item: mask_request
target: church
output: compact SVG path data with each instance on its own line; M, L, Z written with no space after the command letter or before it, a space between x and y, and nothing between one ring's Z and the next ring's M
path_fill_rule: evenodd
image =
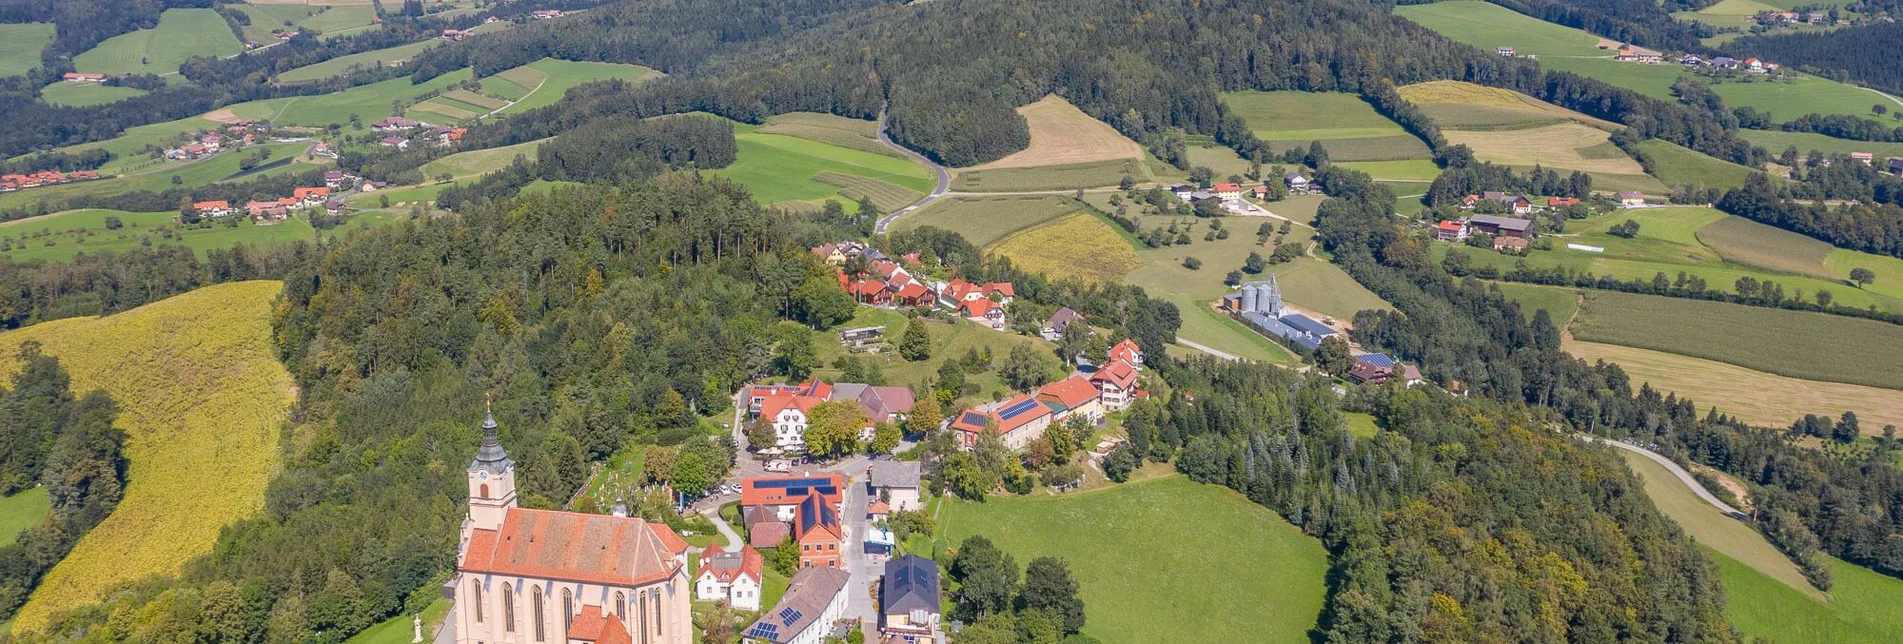
M455 603L451 624L458 644L692 644L691 588L686 565L687 544L667 526L629 517L518 508L514 464L500 444L492 413L483 422L484 441L467 472L469 511L461 531L457 575L444 590Z

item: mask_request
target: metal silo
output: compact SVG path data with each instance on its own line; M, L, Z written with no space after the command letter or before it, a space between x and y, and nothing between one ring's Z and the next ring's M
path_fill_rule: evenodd
M1258 312L1260 288L1253 285L1243 287L1241 302L1243 312Z

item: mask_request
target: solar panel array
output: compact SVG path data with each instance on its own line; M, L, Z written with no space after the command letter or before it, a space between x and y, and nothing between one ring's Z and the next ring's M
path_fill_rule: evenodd
M746 637L751 638L760 638L770 640L776 640L778 625L766 623L760 623L747 630Z
M1009 420L1023 414L1031 411L1041 404L1033 398L1028 398L1006 408L999 413L999 417L1004 420Z
M975 412L966 412L961 418L961 422L971 425L978 426L982 426L986 424L986 419L983 414Z
M785 608L780 611L779 616L781 623L786 626L791 626L799 620L804 615L800 610L792 608Z
M1384 354L1376 353L1356 356L1356 360L1378 367L1387 368L1391 368L1395 366L1393 359Z
M801 497L815 490L824 495L837 495L839 491L830 478L786 478L782 479L755 479L752 484L757 489L783 489L786 497Z

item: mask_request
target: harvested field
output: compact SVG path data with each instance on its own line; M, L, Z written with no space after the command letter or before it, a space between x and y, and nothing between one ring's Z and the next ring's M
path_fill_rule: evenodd
M878 142L877 136L878 123L826 114L807 112L795 112L768 117L765 125L756 130L761 133L789 135L847 148L891 156L903 156Z
M1221 98L1235 114L1242 117L1256 136L1268 142L1276 150L1307 146L1314 141L1321 141L1333 161L1381 161L1429 158L1430 153L1424 143L1375 110L1357 95L1345 93L1283 91L1270 92L1247 91L1223 93Z
M1028 196L962 197L942 198L893 222L894 231L903 231L929 225L961 234L972 244L981 248L1012 233L1080 210L1082 206L1070 198L1052 195L1026 195Z
M1007 192L1099 187L1117 185L1123 176L1128 175L1141 180L1145 177L1139 159L1124 159L1028 168L966 169L957 172L951 184L951 190L966 192Z
M1025 149L995 161L970 167L975 170L1063 165L1126 159L1141 159L1144 155L1143 148L1108 125L1089 116L1061 97L1051 95L1016 110L1026 119L1030 132L1030 145Z
M1575 123L1566 123L1521 130L1503 131L1477 131L1447 130L1443 132L1450 144L1466 144L1480 160L1516 166L1540 165L1550 169L1565 169L1608 174L1641 175L1645 172L1637 162L1622 154L1614 157L1594 147L1610 144L1607 132Z
M1461 81L1433 81L1402 87L1397 90L1403 97L1420 107L1444 127L1468 129L1512 128L1540 123L1570 121L1610 131L1619 128L1618 124L1589 116L1507 89L1489 87Z
M1779 272L1814 276L1823 279L1843 279L1848 275L1835 275L1824 265L1833 248L1830 244L1816 239L1736 216L1729 216L1696 230L1697 240L1717 252L1728 262L1749 265Z
M1570 354L1589 361L1602 360L1620 365L1635 386L1649 382L1653 388L1694 400L1701 412L1715 406L1722 412L1755 425L1783 427L1807 413L1837 415L1846 410L1855 410L1863 424L1878 432L1885 423L1903 426L1903 395L1896 390L1848 384L1790 378L1720 362L1660 351L1569 339L1563 348Z
M881 212L892 212L911 204L924 196L922 192L873 178L830 171L822 171L813 176L814 181L839 187L842 195L854 201L868 197Z
M1114 283L1141 264L1136 252L1126 240L1096 216L1077 213L1006 236L984 248L987 254L1006 257L1019 268L1040 273L1055 279L1078 279L1094 283Z
M453 106L444 102L433 100L412 106L405 112L418 113L425 113L440 116L448 119L452 122L458 122L470 119L480 115L480 113ZM419 116L415 114L408 114L413 118ZM427 116L420 119L428 122Z
M490 110L497 109L508 105L509 101L494 98L464 89L459 88L445 93L442 97Z

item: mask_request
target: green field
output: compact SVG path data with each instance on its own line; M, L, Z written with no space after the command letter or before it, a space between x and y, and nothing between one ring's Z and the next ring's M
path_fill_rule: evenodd
M354 66L369 68L384 66L407 60L427 48L447 42L442 40L433 39L394 47L341 56L325 61L292 69L279 74L277 78L279 82L290 83L323 79L344 73Z
M1776 155L1791 147L1797 148L1801 158L1813 150L1826 154L1846 155L1855 152L1870 152L1880 158L1903 157L1903 143L1872 142L1841 139L1815 133L1754 130L1741 130L1739 132L1740 137Z
M1835 249L1826 242L1740 217L1732 216L1717 221L1697 230L1698 241L1716 251L1728 262L1754 266L1780 272L1805 275L1830 280L1846 278L1848 273L1834 274L1825 266L1826 259Z
M918 387L937 379L936 373L944 359L958 359L973 349L981 353L989 349L993 356L993 368L978 374L967 374L967 399L987 401L1014 393L1001 379L998 369L1013 348L1020 345L1029 346L1055 364L1054 345L1040 338L999 331L962 320L955 323L926 322L932 342L931 360L906 361L893 351L858 357L879 367L890 385ZM855 309L855 317L841 328L884 326L888 339L895 339L909 324L904 314L896 310L862 306ZM814 377L830 381L838 379L843 371L832 367L834 360L847 353L834 335L823 333L814 338L822 367L814 370Z
M86 83L58 82L41 89L41 100L50 104L66 106L88 106L109 103L146 94L145 90L121 86L108 86L101 83Z
M295 31L300 28L307 28L328 36L360 30L376 23L375 8L371 4L327 6L296 4L271 4L265 5L239 4L232 6L250 16L253 22L246 30L246 36L256 42L267 44L277 42L269 31L280 28Z
M770 134L781 134L809 139L841 147L890 156L904 156L880 143L877 138L877 122L811 112L792 112L769 117L758 132Z
M223 124L194 116L176 120L128 128L119 136L108 140L75 145L56 149L65 152L79 152L97 148L104 149L113 154L114 159L98 169L103 174L120 174L134 168L143 168L157 165L162 162L153 160L144 152L148 147L163 148L181 134L223 128Z
M414 632L414 615L401 614L366 629L346 640L344 644L411 644ZM448 599L438 598L427 606L422 612L424 637L429 638L440 627L447 616L451 603Z
M519 155L525 156L531 163L537 158L537 147L550 139L542 139L504 147L475 150L453 154L431 161L419 169L428 180L433 181L441 174L450 174L456 180L474 178L507 167Z
M1876 255L1843 249L1834 249L1824 258L1826 269L1834 276L1848 276L1853 268L1865 268L1871 270L1876 276L1875 282L1861 289L1889 297L1903 299L1903 259Z
M513 114L552 104L560 100L571 87L593 81L615 79L634 81L659 76L659 72L635 65L593 62L579 62L546 58L497 75L510 81L539 74L544 80L539 84L521 84L529 92L509 106L501 110L500 114ZM524 69L531 70L533 74L522 73Z
M1903 371L1895 367L1903 362L1903 327L1878 321L1699 300L1592 291L1572 330L1579 339L1669 352L1718 361L1794 378L1903 389Z
M1663 140L1653 139L1642 142L1639 146L1640 150L1653 159L1653 175L1666 186L1697 185L1724 190L1741 187L1747 177L1757 171L1751 168L1714 158Z
M42 522L50 510L51 506L46 487L37 485L32 488L18 492L11 496L0 498L0 543L12 544L19 533Z
M278 98L249 102L231 106L231 111L240 117L251 120L265 120L281 125L326 126L330 124L347 124L355 114L366 128L372 123L396 114L393 110L393 102L410 103L419 96L433 90L444 91L471 78L471 71L463 69L436 77L422 84L412 84L408 76L356 87L340 92L321 95Z
M1192 143L1187 149L1186 153L1192 167L1199 166L1211 168L1217 177L1227 177L1231 175L1244 175L1250 168L1250 163L1238 155L1233 149L1212 143L1205 146Z
M1795 563L1775 547L1749 522L1726 515L1696 496L1692 489L1661 465L1639 454L1615 448L1617 452L1640 479L1646 493L1662 514L1671 519L1698 543L1748 566L1807 596L1821 598L1822 594L1809 585ZM1724 491L1714 491L1723 498Z
M289 162L240 176L240 161L252 152L250 148L240 151L228 152L198 161L170 164L159 169L142 170L138 173L97 180L70 183L0 194L0 208L20 208L34 203L60 204L62 199L80 195L109 195L144 190L159 192L177 187L197 187L228 180L248 179L324 167L327 163L307 162L299 155L308 147L306 143L260 145L272 153L266 164L289 159ZM171 183L172 176L179 176L180 184Z
M0 224L0 239L11 245L11 250L0 251L0 258L15 261L35 259L61 261L81 252L96 253L108 250L123 251L142 246L148 239L153 246L182 244L203 253L209 249L228 248L237 243L270 244L315 239L315 234L306 218L295 216L277 224L260 226L243 217L235 229L218 222L196 227L184 226L176 222L177 212L136 213L108 210L75 210ZM123 221L123 228L108 231L105 220L109 215Z
M1834 584L1828 600L1819 600L1804 594L1736 560L1716 552L1708 552L1717 564L1728 598L1727 618L1749 637L1762 637L1781 644L1815 644L1886 643L1903 641L1903 611L1896 610L1903 602L1903 581L1833 558L1831 562Z
M1010 234L1080 210L1080 206L1072 199L1054 195L1025 195L990 197L952 197L935 200L924 208L905 215L893 222L892 229L896 232L929 225L959 233L975 246L982 247Z
M1345 162L1334 164L1340 167L1361 171L1368 174L1378 181L1431 182L1439 175L1441 170L1433 161L1422 159L1415 160Z
M1612 51L1597 49L1598 37L1583 31L1541 21L1480 0L1457 0L1397 7L1394 13L1453 39L1491 52L1499 45L1513 46L1520 54L1536 54L1542 67L1579 74L1667 101L1673 101L1670 85L1686 71L1679 65L1645 65L1611 60ZM1747 106L1770 112L1775 120L1789 120L1810 113L1867 115L1877 96L1853 86L1809 76L1787 83L1760 78L1718 83L1712 88L1731 107Z
M1429 158L1430 153L1425 144L1376 111L1366 102L1354 94L1282 91L1272 92L1247 91L1222 93L1221 98L1235 114L1245 119L1254 134L1279 150L1296 146L1306 146L1312 141L1321 140L1332 161L1379 161Z
M1546 310L1551 321L1557 327L1564 327L1574 316L1578 309L1581 295L1576 289L1504 282L1489 285L1499 287L1506 296L1519 304L1524 318L1531 321L1539 310Z
M951 185L951 189L964 192L1004 192L1054 190L1116 186L1124 175L1128 175L1140 181L1146 179L1142 161L1137 159L1118 159L1049 166L1000 168L977 170L959 170Z
M1271 512L1224 488L1198 484L1177 475L1058 496L992 498L983 503L948 501L942 506L938 537L940 547L953 547L965 537L982 533L1022 565L1040 555L1066 558L1086 606L1085 634L1107 644L1193 642L1309 642L1308 631L1316 626L1323 603L1327 556L1322 546Z
M814 207L829 199L846 201L839 186L815 179L820 173L831 172L862 177L923 193L935 188L935 180L926 168L913 161L836 146L805 138L761 133L757 126L735 123L738 154L736 163L712 173L746 185L761 203L802 202ZM972 243L982 245L976 238Z
M74 57L73 62L78 71L113 74L124 73L149 73L163 75L177 73L180 66L191 56L232 56L243 52L243 46L231 32L225 20L211 9L168 9L163 12L157 28L138 30L110 38L91 49Z
M40 66L42 49L51 42L55 35L55 25L51 23L18 23L14 24L0 24L0 77L20 75Z

